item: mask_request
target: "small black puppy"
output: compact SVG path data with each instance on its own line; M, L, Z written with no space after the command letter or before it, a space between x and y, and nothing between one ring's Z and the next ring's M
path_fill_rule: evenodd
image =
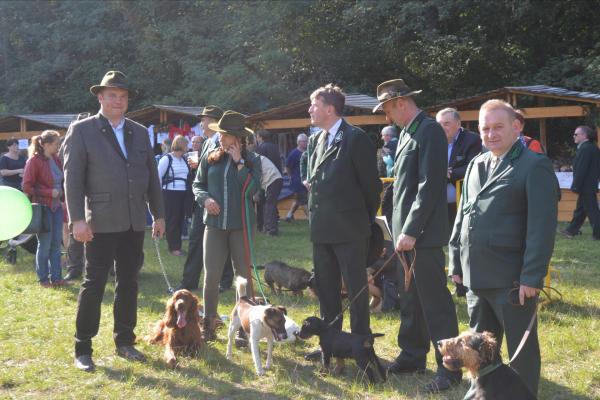
M303 269L292 267L280 261L273 261L265 265L265 270L264 277L265 281L272 291L280 293L282 287L286 288L294 292L294 294L302 294L302 290L303 290L310 286L311 273Z
M360 369L366 373L371 383L375 383L378 381L385 381L385 371L375 353L373 348L374 338L384 336L383 334L370 334L362 335L345 332L329 326L323 319L315 317L310 317L305 319L297 336L302 339L307 339L314 335L318 336L322 354L322 361L324 369L329 370L331 357L335 357L337 360L336 372L341 372L344 364L343 359L348 358L353 358Z

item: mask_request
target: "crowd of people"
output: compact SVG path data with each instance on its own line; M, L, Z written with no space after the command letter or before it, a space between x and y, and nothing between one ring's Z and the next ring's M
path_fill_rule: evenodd
M383 82L377 88L378 104L372 112L383 111L390 125L381 131L383 145L344 119L345 93L336 85L321 86L310 95L310 123L321 131L308 137L301 133L283 168L279 149L267 132L252 132L241 113L206 105L199 116L206 138L192 137L192 150L188 152L188 139L177 135L157 163L145 127L125 117L130 97L135 94L123 72L109 70L100 83L89 88L100 104L99 113L72 123L61 147L59 134L49 130L33 138L27 161L19 157L15 141L8 141L8 152L0 161L0 171L6 183L23 190L34 202L44 204L50 217L48 232L38 234L36 269L41 286L62 286L60 251L64 219L70 233L65 243L75 266L67 272L69 280L84 274L77 302L75 337L75 366L82 371L94 371L92 339L98 334L102 297L109 272L115 273L114 339L118 356L143 362L145 355L135 348L139 270L143 263L144 232L149 211L154 239L165 235L172 256L186 256L181 282L176 289L198 290L203 270L204 340L215 341L219 292L230 287L233 274L248 278L255 231L279 235L277 200L283 184L283 173L289 173L295 199L285 219L291 221L298 207L308 215L314 267L314 287L324 321L342 329L342 286L350 297L350 325L352 333L371 334L369 296L362 288L376 283L367 276L367 255L375 217L380 205L393 234L386 253L404 252L414 271L405 278L401 267L385 273L409 284L400 304L399 353L388 369L389 374L414 373L426 369L426 356L433 346L437 366L435 375L423 390L435 394L459 384L463 373L444 364L437 342L459 335L456 308L447 284L448 275L467 300L470 329L490 332L501 342L505 335L509 357L514 354L534 310L553 249L560 192L552 165L537 142L523 134L523 114L502 100L489 100L479 110L479 135L461 127L460 113L450 108L439 111L434 119L420 109L416 100L419 93L400 79ZM600 216L596 199L600 160L594 129L580 125L574 135L577 146L572 190L580 195L572 223L561 233L572 238L588 215L596 239L600 238ZM537 393L541 363L536 323L513 367L533 394ZM187 215L191 215L188 252L183 251L181 238ZM381 205L382 175L395 181L385 189ZM449 272L446 276L443 246L449 245ZM462 195L457 199L456 182L463 180ZM473 387L464 398L474 398Z

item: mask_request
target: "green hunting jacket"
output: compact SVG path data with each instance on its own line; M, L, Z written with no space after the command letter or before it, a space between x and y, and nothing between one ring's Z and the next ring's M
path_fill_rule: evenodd
M212 198L219 204L221 211L219 215L211 215L204 209L204 224L224 230L235 230L242 229L242 189L246 179L250 177L246 196L251 225L255 223L255 217L254 205L251 197L260 189L261 171L260 160L255 153L248 152L247 156L251 169L247 165L239 170L227 153L221 160L214 164L208 164L208 156L212 151L208 150L202 156L196 177L192 187L196 202L203 207L206 198Z
M541 288L553 250L557 223L558 202L560 198L558 182L549 159L526 148L518 139L488 179L487 170L491 157L491 152L481 154L471 161L465 175L461 200L449 246L450 275L463 275L464 284L472 289L509 288L516 282L530 287Z
M416 241L415 247L441 247L447 244L448 232L446 189L447 183L447 139L441 126L434 120L421 111L414 119L412 123L401 132L395 156L394 169L392 230L395 243L401 233L414 237Z
M307 149L307 179L311 185L309 195L310 223L310 240L315 243L343 243L371 237L371 225L374 220L378 207L382 185L379 179L376 163L376 150L374 144L364 131L343 120L331 145L328 149L324 131L310 137Z

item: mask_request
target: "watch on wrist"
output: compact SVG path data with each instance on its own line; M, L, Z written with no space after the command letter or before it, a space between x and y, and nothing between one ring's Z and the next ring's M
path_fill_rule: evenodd
M245 165L245 160L243 158L239 158L241 159L235 164L240 165Z

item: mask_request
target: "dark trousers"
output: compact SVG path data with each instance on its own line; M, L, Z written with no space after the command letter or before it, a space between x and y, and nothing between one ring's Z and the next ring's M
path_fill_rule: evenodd
M514 354L526 330L535 309L537 298L527 298L524 306L515 306L510 303L508 297L510 288L505 289L490 289L470 290L467 294L467 302L471 328L477 332L489 331L494 334L498 344L498 352L505 334L509 358ZM537 394L540 375L541 363L536 321L528 338L518 356L510 366L521 376L523 381L533 394Z
M185 203L186 191L168 190L163 190L163 194L165 209L166 237L169 251L181 250L181 243L182 227L184 219Z
M92 353L92 338L98 334L101 311L101 305L109 270L115 265L116 280L113 312L114 316L114 340L117 347L134 344L136 337L133 331L137 322L137 302L138 284L137 279L143 253L144 231L135 231L131 229L125 232L107 233L95 233L93 240L85 245L86 266L84 279L79 293L76 320L75 349L76 356Z
M367 238L361 240L343 243L328 244L320 243L313 243L313 257L316 289L319 297L321 317L329 323L342 311L341 292L341 278L343 277L348 293L349 299L353 299L356 295L367 283L366 267L367 251ZM350 306L351 333L365 334L370 333L369 304L368 290L364 290ZM338 330L342 328L343 317L340 317L334 325Z
M271 183L266 190L263 208L263 231L270 233L278 233L278 211L277 207L278 197L283 186L283 179L280 178Z
M184 266L183 275L180 287L190 290L194 290L198 288L203 266L203 241L205 229L203 218L204 208L195 206L193 212L189 236L189 241L188 254ZM225 263L220 283L220 287L225 289L231 287L233 282L233 269L231 261L231 257L228 257Z
M594 238L600 239L600 212L598 205L596 193L580 193L578 196L575 211L574 209L572 220L565 230L574 235L578 233L586 218L587 217L592 227Z
M457 204L458 203L454 202L452 203L448 203L447 205L448 211L449 231L449 237L450 239L454 225L457 212Z
M447 286L447 280L444 269L445 258L442 248L416 248L417 252L413 278L408 292L404 293L401 304L401 322L398 337L398 344L401 349L401 353L396 360L403 365L409 365L420 368L425 368L427 354L430 349L430 344L433 343L437 365L437 373L453 380L459 380L462 376L461 372L453 372L446 369L442 363L442 356L437 347L437 341L458 336L458 325L455 307ZM404 282L403 269L398 267L398 271L402 271L399 282Z
M67 248L67 273L77 277L83 273L84 259L84 244L78 241L73 238L72 234L69 234Z

